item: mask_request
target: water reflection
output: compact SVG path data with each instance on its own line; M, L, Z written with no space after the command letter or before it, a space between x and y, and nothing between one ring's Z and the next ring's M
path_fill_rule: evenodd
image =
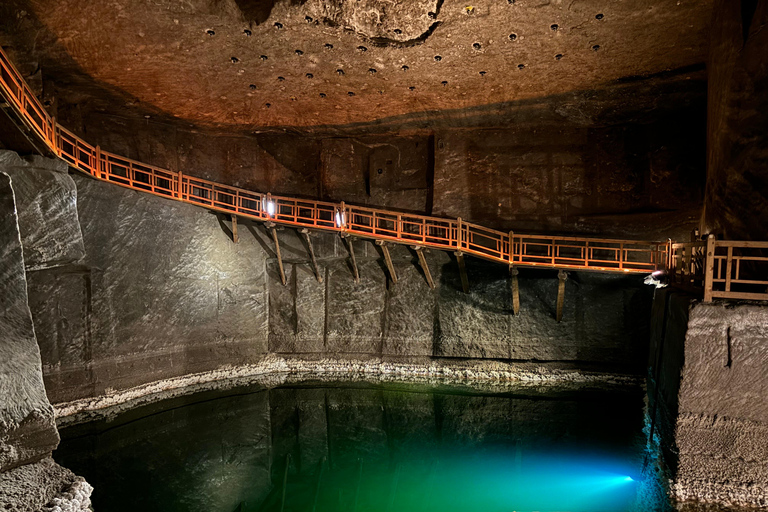
M496 511L533 510L609 511L652 510L659 507L644 493L640 475L644 446L641 390L607 391L587 390L554 395L487 394L387 385L330 385L325 383L270 389L241 389L222 394L199 394L138 409L109 422L103 421L62 430L63 442L54 457L94 484L93 506L97 512L146 511L294 512L351 511Z

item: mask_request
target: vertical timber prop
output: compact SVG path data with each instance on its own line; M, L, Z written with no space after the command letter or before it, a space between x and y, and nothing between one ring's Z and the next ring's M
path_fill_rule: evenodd
M344 241L345 241L350 257L353 273L355 283L359 283L360 281L359 273L356 261L353 244L352 245L353 238L346 234L347 233L342 233L341 236Z
M232 229L232 237L233 243L237 244L239 242L238 229L237 220L237 216L233 214L231 215Z
M519 313L520 306L519 291L519 286L518 277L519 271L515 266L510 266L509 270L511 281L510 286L511 284L512 299L513 313L516 317Z
M469 294L469 286L463 252L459 251L454 252L455 256L456 256L460 272L461 279L462 285L462 289L465 294Z
M318 282L318 283L322 283L323 279L319 270L313 246L311 239L309 230L303 227L300 231L301 234L303 234L307 243L309 253L314 273Z
M556 320L559 324L562 320L563 313L565 294L565 283L567 279L567 274L564 270L559 270L558 275L558 291L556 311Z
M396 272L394 268L389 250L387 244L382 240L376 240L376 245L380 246L384 257L386 266L393 284L396 284L398 280Z
M271 232L272 237L275 245L275 251L278 262L281 281L284 286L287 285L287 282L285 274L278 238L275 224L272 222L266 222L265 225Z
M428 284L431 289L435 289L435 285L428 265L426 259L424 255L424 248L420 246L412 246L412 249L416 251L420 265L423 271Z

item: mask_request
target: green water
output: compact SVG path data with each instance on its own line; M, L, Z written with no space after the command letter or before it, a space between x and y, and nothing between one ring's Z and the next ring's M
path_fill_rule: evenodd
M393 385L324 384L269 389L240 389L223 393L199 394L138 409L110 421L100 421L63 430L57 461L84 476L95 488L93 501L96 512L146 511L179 512L468 511L607 511L654 510L644 495L639 476L643 461L642 392L638 389L612 392L590 390L554 394L535 390L522 393L491 393Z

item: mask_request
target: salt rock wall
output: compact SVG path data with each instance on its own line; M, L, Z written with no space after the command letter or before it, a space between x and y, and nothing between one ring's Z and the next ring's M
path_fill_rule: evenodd
M53 410L47 398L43 380L41 359L28 302L25 258L29 254L30 260L26 267L46 267L79 258L83 251L75 207L74 183L66 174L66 166L44 159L23 160L14 153L0 151L0 281L4 287L0 299L0 509L19 512L50 510L57 506L70 510L88 510L91 488L85 481L54 462L49 456L59 443Z
M768 32L764 29L768 21L768 0L739 1L717 0L714 7L709 61L708 102L707 186L705 204L705 232L710 231L729 239L742 240L768 240L768 113Z
M768 386L768 348L765 343L768 338L768 310L765 306L745 304L727 307L723 304L698 304L691 309L685 347L685 364L682 371L679 399L679 413L676 426L679 463L674 492L679 499L710 499L715 496L738 504L768 506L768 404L765 399Z
M0 280L3 284L3 292L0 296L0 472L41 459L50 454L59 442L52 409L46 395L42 377L40 354L37 344L31 315L27 303L27 283L25 277L23 253L19 232L11 178L3 171L0 175L0 259Z
M680 501L695 500L747 506L767 506L768 502L768 407L765 400L768 358L765 341L768 336L768 307L755 304L697 303L682 292L664 290L655 297L651 350L649 392L651 420L661 444L663 459L672 480L671 495Z
M650 291L638 277L573 274L567 283L564 319L559 325L554 319L557 285L556 272L521 270L521 316L513 317L507 267L468 258L470 294L461 293L459 270L453 257L436 250L426 255L437 288L430 291L412 250L397 245L390 248L399 280L395 285L388 281L379 247L367 241L352 240L360 272L360 283L354 283L346 242L334 234L311 234L323 281L319 284L309 263L306 242L295 229L278 229L288 286L281 284L272 238L261 223L239 222L240 243L231 243L231 221L199 208L77 176L79 222L82 226L86 258L77 263L29 273L30 301L42 354L46 384L54 402L101 395L111 389L122 389L170 377L257 362L268 353L321 357L425 358L436 357L559 361L599 366L614 371L640 371L645 352L650 312Z

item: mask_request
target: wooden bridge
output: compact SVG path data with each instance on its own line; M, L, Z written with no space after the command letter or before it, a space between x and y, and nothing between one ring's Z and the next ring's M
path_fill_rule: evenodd
M386 248L387 243L407 244L416 250L430 286L434 286L421 249L430 248L455 252L461 268L464 290L468 288L463 258L466 254L509 265L515 276L515 267L541 267L550 269L627 273L669 272L674 283L703 290L707 300L717 297L768 300L768 272L763 271L759 279L741 277L741 268L757 265L768 271L768 259L761 254L745 254L745 250L768 249L768 242L726 242L713 240L678 243L525 234L498 231L461 220L420 215L347 204L279 196L247 190L202 179L135 161L103 150L86 142L59 124L45 110L4 52L0 48L0 92L24 130L44 143L46 149L75 168L95 178L132 189L199 206L231 215L235 239L238 216L264 222L271 228L279 259L279 247L274 225L279 224L307 230L335 231L341 235L375 240L382 248L391 277L396 282L397 278ZM560 288L564 289L565 272L560 272ZM719 248L728 248L725 255L717 254ZM743 291L744 286L752 287L755 291ZM280 261L281 278L286 281ZM348 244L354 262L352 245Z

